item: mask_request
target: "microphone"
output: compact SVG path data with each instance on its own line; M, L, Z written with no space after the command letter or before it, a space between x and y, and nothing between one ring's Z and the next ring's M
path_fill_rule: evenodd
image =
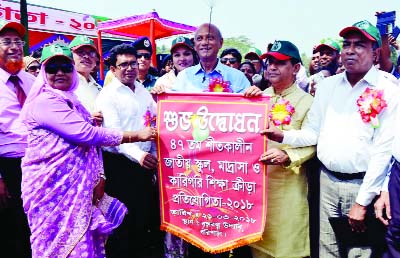
M205 79L205 75L204 74L202 81L202 83L204 83L206 78Z

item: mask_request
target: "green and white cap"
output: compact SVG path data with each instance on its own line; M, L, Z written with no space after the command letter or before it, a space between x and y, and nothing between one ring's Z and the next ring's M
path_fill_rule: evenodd
M382 44L381 37L378 29L369 22L365 20L356 23L349 27L347 27L341 30L339 34L342 38L343 37L348 33L352 31L357 31L361 33L367 38L372 41L376 42L379 46L379 48Z
M43 48L42 55L40 61L41 63L45 63L52 58L58 56L64 56L71 60L72 62L72 53L69 47L58 44L51 44L53 45L49 45Z

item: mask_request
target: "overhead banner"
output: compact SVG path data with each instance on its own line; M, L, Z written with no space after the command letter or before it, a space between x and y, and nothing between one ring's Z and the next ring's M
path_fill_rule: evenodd
M159 179L161 211L161 227L207 252L214 253L222 252L260 240L265 226L267 202L267 181L266 166L257 160L267 148L266 137L260 135L260 131L266 127L269 97L245 98L242 94L204 93L192 94L172 93L158 95L158 110L157 123L159 134L157 141L160 164L159 169Z
M61 10L33 5L30 4L27 6L28 24L29 29L51 32L70 34L74 35L79 34L97 37L96 19L90 15ZM9 21L20 22L20 2L2 1L0 3L0 18Z

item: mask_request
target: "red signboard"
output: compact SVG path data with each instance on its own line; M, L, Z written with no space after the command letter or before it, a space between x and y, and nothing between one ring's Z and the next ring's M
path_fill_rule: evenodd
M207 93L193 94L174 93L158 95L158 109L157 124L159 132L158 145L161 215L161 228L179 236L207 252L217 253L260 240L265 224L267 201L267 181L266 166L257 160L267 147L266 138L258 133L266 126L269 98L265 96L254 98L246 98L239 94L223 94Z

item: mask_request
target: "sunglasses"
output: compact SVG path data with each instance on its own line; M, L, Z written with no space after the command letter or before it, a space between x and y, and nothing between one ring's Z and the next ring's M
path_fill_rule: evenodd
M236 58L221 58L221 63L225 64L229 61L230 64L234 64L238 61L237 60Z
M71 73L74 69L74 68L73 64L69 63L65 63L63 64L50 64L46 65L45 70L46 73L51 74L55 74L59 71L61 70L64 73Z
M143 57L147 60L150 60L151 56L151 54L147 53L137 53L137 59L139 59Z
M36 66L34 65L30 66L26 69L31 72L36 72L36 71L41 69L41 66L39 65Z

